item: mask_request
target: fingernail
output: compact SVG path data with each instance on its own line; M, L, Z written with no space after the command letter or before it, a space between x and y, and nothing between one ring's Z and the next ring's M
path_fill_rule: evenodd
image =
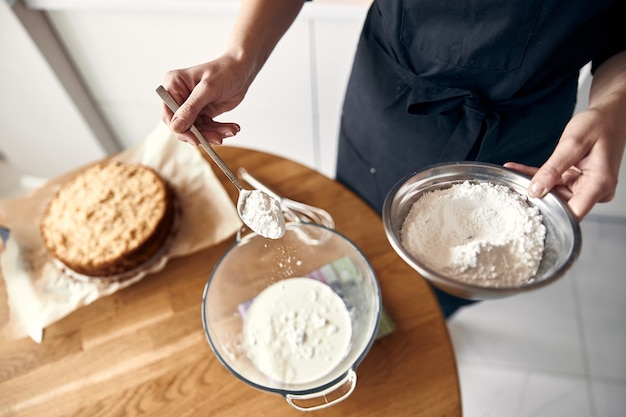
M180 118L174 117L171 121L170 126L173 131L179 133L185 132L187 129L185 122Z
M223 137L227 137L226 138L235 136L235 132L230 131L226 131L223 135Z
M532 182L529 187L529 196L534 198L538 198L542 197L546 193L546 189L542 186L536 182Z

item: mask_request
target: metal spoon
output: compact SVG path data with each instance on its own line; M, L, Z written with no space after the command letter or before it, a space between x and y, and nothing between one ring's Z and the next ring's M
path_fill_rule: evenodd
M251 230L264 237L274 239L280 238L284 235L286 228L284 216L279 202L264 191L258 190L247 190L240 183L235 175L214 150L194 124L190 129L191 133L197 138L201 146L239 191L237 206L237 210L239 215L242 220ZM174 113L178 110L179 106L163 86L160 86L155 90L170 110Z
M237 169L238 176L248 184L256 189L262 190L275 199L279 201L284 213L286 220L320 224L330 229L334 229L335 225L334 220L330 214L326 210L287 198L279 195L266 185L260 181L250 173L242 166Z

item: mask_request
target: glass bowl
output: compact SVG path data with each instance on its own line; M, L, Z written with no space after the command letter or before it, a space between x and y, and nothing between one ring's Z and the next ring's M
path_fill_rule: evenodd
M540 199L528 198L527 203L539 209L546 232L544 253L537 273L525 283L513 286L495 287L480 285L440 274L409 253L402 243L401 236L402 225L412 205L426 192L446 188L465 181L472 183L486 182L505 185L522 196L527 195L526 191L531 181L528 177L494 164L475 162L459 162L432 165L421 172L409 175L398 182L389 192L384 202L382 214L384 228L389 242L401 258L434 286L448 293L462 298L478 300L500 298L539 288L553 282L562 276L578 257L581 246L581 233L579 224L566 204L553 192Z
M202 322L207 339L218 360L234 375L247 384L258 389L284 396L289 404L299 410L308 411L330 406L348 397L356 386L356 368L366 355L376 338L382 307L380 289L376 276L367 259L353 243L336 231L316 224L295 222L288 223L285 235L278 240L267 239L253 233L238 238L234 245L219 260L205 286L202 303ZM334 358L335 366L324 375L306 383L289 383L279 381L261 372L249 357L243 335L245 314L252 301L266 288L281 281L298 277L312 278L328 285L343 301L349 313L352 331L348 347L342 356Z

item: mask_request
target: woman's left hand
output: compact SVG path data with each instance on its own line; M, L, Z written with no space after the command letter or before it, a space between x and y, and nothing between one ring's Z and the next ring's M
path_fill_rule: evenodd
M554 189L568 204L577 218L581 220L586 216L596 203L611 201L615 195L622 159L626 145L626 51L614 56L598 67L594 76L590 93L589 108L574 115L565 128L553 153L540 168L526 166L521 164L510 162L503 166L533 176L528 191L530 197L542 197Z
M552 155L541 168L532 167L512 162L503 165L507 167L533 177L528 191L530 197L542 197L552 189L567 202L576 217L580 220L599 202L607 202L614 199L624 147L624 126L614 126L622 123L608 123L597 110L585 110L575 115L567 125L559 142ZM622 140L613 139L622 136Z

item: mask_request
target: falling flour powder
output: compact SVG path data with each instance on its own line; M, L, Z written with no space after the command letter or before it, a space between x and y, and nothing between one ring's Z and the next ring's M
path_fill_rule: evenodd
M529 205L526 199L506 186L487 182L474 183L466 182L455 184L448 188L427 192L414 202L402 226L401 239L405 249L428 267L442 275L480 285L495 287L515 286L528 281L536 274L543 256L546 229L542 222L542 216L537 208Z

